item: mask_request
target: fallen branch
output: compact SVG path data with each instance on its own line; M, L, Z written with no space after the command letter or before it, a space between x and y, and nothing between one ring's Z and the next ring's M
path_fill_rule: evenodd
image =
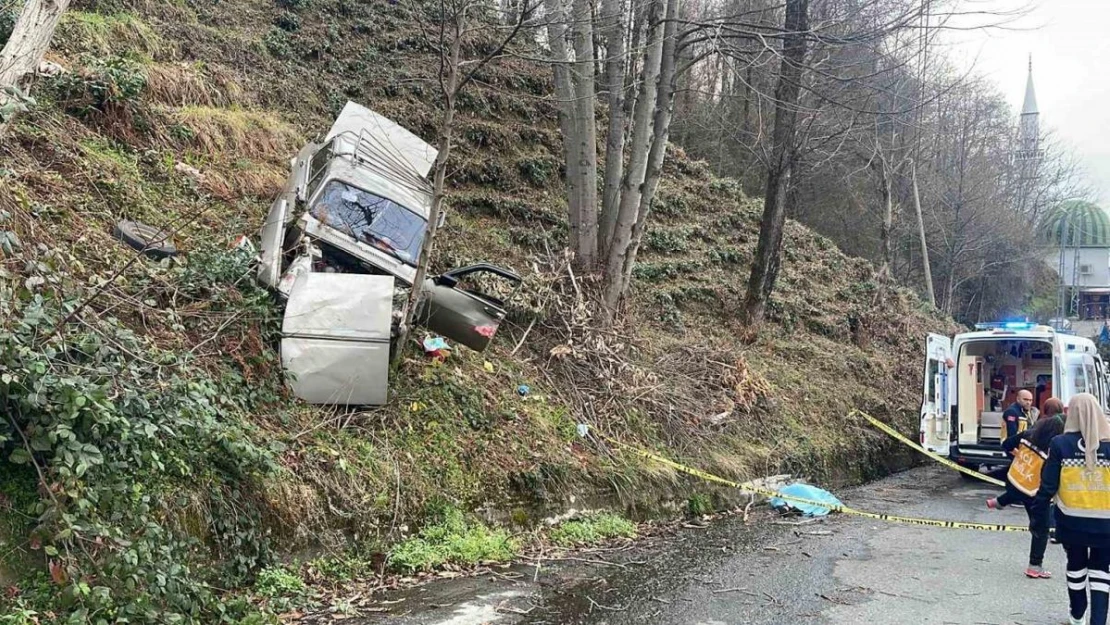
M755 495L751 493L749 503L745 507L743 511L743 516L742 520L745 524L748 522L750 509L751 509L755 502Z
M613 566L618 568L627 569L625 564L611 562L599 559L591 559L572 557L564 557L560 558L555 558L552 560L567 561L576 561L589 564Z
M527 615L534 611L537 606L533 605L526 610L510 606L505 606L505 602L503 602L495 608L495 612L502 613L508 613L520 615Z
M596 607L603 610L618 612L626 611L628 609L627 607L621 608L614 607L601 605L595 601L590 597L586 596L591 605L591 612L593 607Z

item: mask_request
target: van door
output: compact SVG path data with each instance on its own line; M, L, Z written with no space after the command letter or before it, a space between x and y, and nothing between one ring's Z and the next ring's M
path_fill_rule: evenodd
M311 404L348 405L382 405L387 399L394 278L390 276L338 273L304 273L297 280L290 293L283 320L280 350L282 364L290 379L289 383L296 396Z
M426 282L424 288L425 294L417 314L417 323L446 337L477 351L482 351L487 348L506 314L505 303L521 284L521 277L507 270L487 263L451 270Z
M1104 404L1104 393L1102 379L1097 369L1095 357L1089 353L1083 354L1084 369L1088 382L1088 392L1092 394L1098 399L1100 404Z
M1098 354L1095 354L1093 358L1098 382L1100 389L1100 401L1105 411L1110 411L1110 384L1108 384L1106 364Z
M920 430L922 445L930 451L943 455L948 454L951 437L950 404L948 395L949 387L949 371L947 363L952 353L952 344L950 338L930 333L927 338Z

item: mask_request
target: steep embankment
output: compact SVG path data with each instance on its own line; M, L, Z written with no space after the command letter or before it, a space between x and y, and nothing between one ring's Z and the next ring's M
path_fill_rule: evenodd
M789 223L782 272L765 329L753 337L736 318L757 233L759 203L675 149L669 159L629 310L619 328L601 331L585 298L596 285L566 269L559 138L546 69L512 58L489 68L464 98L449 217L435 265L444 268L487 259L514 268L527 280L508 323L487 355L458 350L440 367L413 355L395 374L390 405L354 415L299 405L284 391L274 349L278 314L268 295L251 285L245 259L225 250L236 235L256 232L295 148L323 129L348 98L365 103L430 140L435 134L435 60L416 29L410 3L309 0L180 1L86 0L67 16L50 57L69 71L34 86L39 103L10 128L0 148L0 385L14 429L0 424L5 462L1 486L14 545L7 562L47 563L55 584L76 589L76 606L123 615L208 614L211 589L191 581L243 581L278 555L306 548L378 550L435 503L482 511L527 526L536 521L536 503L559 507L571 493L648 510L704 488L639 460L577 440L577 421L735 478L789 470L831 483L874 477L898 462L889 443L844 418L856 406L912 430L919 393L921 339L926 332L952 329L907 290L879 283L869 262L845 257L826 239ZM121 217L172 227L184 257L160 264L142 260L110 236ZM45 466L41 488L27 449Z

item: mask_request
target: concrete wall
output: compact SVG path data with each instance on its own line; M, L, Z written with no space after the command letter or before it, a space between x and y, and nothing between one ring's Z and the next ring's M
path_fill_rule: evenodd
M1078 275L1078 284L1072 285L1073 269L1073 263L1075 256L1074 249L1065 250L1064 268L1065 266L1064 281L1068 286L1091 287L1110 287L1110 248L1079 248L1079 266L1088 265L1091 271L1086 275ZM1046 254L1045 261L1054 271L1059 269L1059 250Z

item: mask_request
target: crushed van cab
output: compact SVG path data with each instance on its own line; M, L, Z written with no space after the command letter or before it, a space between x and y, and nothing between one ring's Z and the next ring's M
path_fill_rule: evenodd
M389 358L413 283L431 209L432 189L426 178L438 152L410 131L359 104L348 102L321 143L309 142L291 161L291 174L262 226L258 280L287 299L282 331L281 358L296 395L312 404L379 405L387 399ZM520 277L507 269L483 263L450 271L424 281L414 318L418 324L479 352L489 345L506 313L505 304L521 283Z
M931 334L927 338L923 396L920 425L920 443L929 451L947 456L962 466L973 469L1008 466L1010 458L1000 445L1008 432L1002 415L1016 400L1018 392L1025 390L1033 394L1033 408L1040 410L1048 398L1055 396L1066 404L1076 394L1087 392L1095 395L1105 408L1108 404L1108 371L1094 343L1088 339L1058 331L1051 327L1022 322L979 324L976 331L959 334L952 338Z

